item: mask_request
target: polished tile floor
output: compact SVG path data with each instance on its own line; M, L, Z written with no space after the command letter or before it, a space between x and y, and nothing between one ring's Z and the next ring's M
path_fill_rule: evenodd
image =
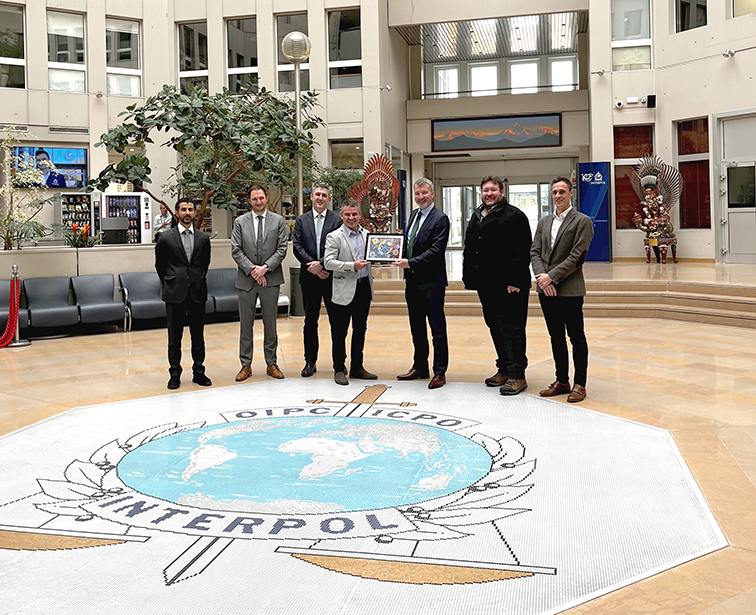
M750 615L756 611L756 334L753 330L666 320L605 318L586 320L591 354L586 408L670 430L731 546L569 611L581 614L625 613ZM0 350L0 436L80 405L169 394L167 390L166 334L162 329L36 340L27 348ZM451 381L480 382L495 371L491 342L481 317L457 316L448 319L452 362L447 376ZM366 367L387 380L409 368L411 360L411 347L406 316L372 316L366 346ZM217 386L233 386L238 366L238 323L207 325L207 372ZM541 318L531 318L528 327L528 394L534 394L554 379L546 329ZM659 275L673 275L694 281L756 286L754 267L704 265L666 268ZM288 378L298 378L302 366L301 317L279 318L279 364ZM647 279L642 274L655 275L656 265L633 264L591 267L590 278L601 268L601 279ZM252 380L265 380L261 349L262 328L257 321ZM327 325L320 328L323 353L316 378L329 378ZM200 388L187 381L179 391Z

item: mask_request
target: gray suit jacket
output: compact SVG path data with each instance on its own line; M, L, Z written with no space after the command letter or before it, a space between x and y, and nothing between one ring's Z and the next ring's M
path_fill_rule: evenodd
M258 254L257 250L255 229L254 212L250 211L235 220L232 233L232 256L238 267L235 288L242 290L251 290L257 283L250 275L253 266L267 264L269 270L266 276L267 286L278 286L285 282L281 264L286 254L288 243L288 231L287 226L282 216L268 211L265 218L262 252Z
M558 296L585 296L586 290L582 269L594 232L592 221L588 216L577 211L573 208L566 217L558 231L553 247L550 244L552 224L554 220L553 214L541 218L538 222L531 250L531 260L534 274L548 273L557 289ZM538 288L539 293L544 291Z
M339 305L348 305L354 298L357 285L358 273L354 268L354 262L365 258L365 254L355 255L349 235L349 229L344 225L326 236L326 244L324 258L324 267L333 272L332 301ZM372 301L373 295L373 282L371 266L367 266ZM367 231L361 228L360 232L367 246Z

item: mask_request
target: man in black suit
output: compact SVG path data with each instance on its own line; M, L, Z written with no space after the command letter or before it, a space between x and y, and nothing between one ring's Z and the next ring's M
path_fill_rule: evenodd
M531 233L528 218L520 209L509 204L504 196L502 179L490 175L481 181L482 205L474 210L466 232L463 259L463 281L466 289L477 290L486 324L489 328L497 356L497 373L484 381L487 386L499 386L502 395L515 395L526 389L525 370L527 366L525 335L531 279L529 267L530 259Z
M184 326L188 323L191 336L191 350L193 362L193 382L202 386L211 386L211 381L205 374L204 362L205 356L204 331L205 306L207 298L207 284L206 279L211 257L210 235L194 229L192 223L196 213L193 202L181 198L175 206L180 225L160 234L155 247L155 267L161 282L161 295L166 304L169 369L170 377L167 388L176 389L180 387L181 363L181 346Z
M445 375L448 365L448 345L444 305L445 290L447 282L445 255L450 229L449 217L434 206L434 183L423 177L414 182L413 190L415 203L419 206L410 217L408 227L409 231L405 248L406 257L392 263L404 270L406 300L414 349L413 365L409 371L396 377L400 380L411 380L429 377L428 361L429 351L426 322L430 325L434 351L433 360L433 375L428 386L429 390L439 388L446 383Z
M341 217L327 208L331 201L330 187L323 184L315 184L311 196L312 210L303 214L296 219L293 231L292 243L295 256L301 264L300 273L300 281L305 311L305 319L303 328L305 365L301 372L301 377L311 377L317 370L316 366L319 350L318 321L322 302L324 302L330 320L332 316L332 278L329 271L324 268L325 236L342 225Z

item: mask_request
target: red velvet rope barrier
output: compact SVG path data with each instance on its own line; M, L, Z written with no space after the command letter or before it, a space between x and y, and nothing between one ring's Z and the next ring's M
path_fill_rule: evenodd
M20 296L20 279L10 279L10 294L8 319L5 330L0 340L0 348L6 347L14 340L18 319Z

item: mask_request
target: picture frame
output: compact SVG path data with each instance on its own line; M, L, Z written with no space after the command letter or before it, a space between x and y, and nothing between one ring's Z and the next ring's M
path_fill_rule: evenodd
M375 263L390 263L402 258L405 238L403 234L368 234L366 248L366 254L365 259Z

